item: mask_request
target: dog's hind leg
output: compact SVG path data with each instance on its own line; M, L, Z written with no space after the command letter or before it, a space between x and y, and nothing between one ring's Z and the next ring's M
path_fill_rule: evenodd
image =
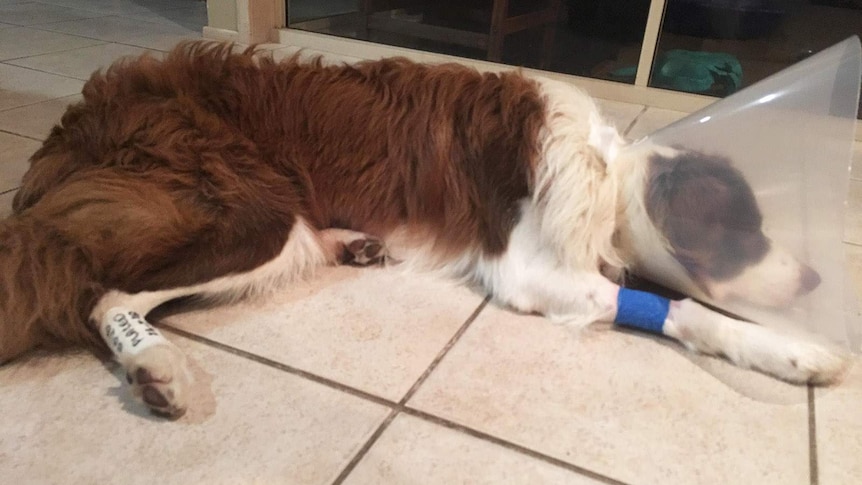
M231 181L230 190L214 191L198 177L189 178L170 170L131 174L119 169L101 169L74 175L72 179L43 195L36 203L0 223L0 361L9 360L35 347L85 346L102 353L111 348L100 334L106 320L124 312L128 324L135 315L145 318L147 312L164 301L191 294L239 296L297 276L306 269L336 259L326 253L318 233L293 212L289 185L266 173L263 181L244 179ZM179 351L159 340L143 352L119 359L131 376L136 391L153 409L175 415L184 411L184 361Z
M132 294L119 291L109 291L103 296L90 314L91 325L99 327L101 334L125 370L133 394L158 413L173 416L180 416L188 406L187 392L191 379L184 354L147 323L145 317L153 309L166 302L189 296L219 299L235 299L250 293L266 293L284 283L292 281L315 266L327 263L342 262L346 252L350 252L351 262L359 263L383 256L382 245L373 237L362 233L340 229L328 229L314 232L300 217L294 224L283 248L276 257L250 271L228 275L199 284L156 291L145 291Z
M9 361L37 347L58 348L74 345L98 348L102 346L98 333L87 327L84 317L105 290L98 282L97 272L90 255L50 224L26 214L0 221L0 364Z
M191 379L184 354L151 327L145 318L150 311L168 301L190 296L218 299L236 299L251 293L265 293L299 277L309 269L332 260L336 256L328 253L319 235L299 217L294 223L284 247L276 257L249 271L227 275L199 284L162 290L131 293L110 290L98 302L90 315L91 325L99 327L101 334L125 370L133 394L158 413L176 416L182 415L188 405L187 391Z

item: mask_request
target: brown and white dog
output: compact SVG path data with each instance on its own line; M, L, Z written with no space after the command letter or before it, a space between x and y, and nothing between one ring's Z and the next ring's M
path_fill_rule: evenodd
M622 275L657 257L676 261L706 293L747 297L759 304L780 305L817 285L817 274L771 245L760 229L761 220L751 189L726 160L645 144L626 149L615 129L603 120L592 98L566 83L530 78L518 73L486 74L458 65L427 66L396 58L335 67L291 59L279 63L220 45L186 43L163 60L142 57L94 74L83 90L84 101L71 106L37 152L14 200L14 214L0 224L0 361L8 361L36 347L86 346L104 354L109 348L99 330L114 307L144 315L165 302L192 295L229 298L271 290L321 265L348 261L371 262L387 256L479 285L503 305L577 324L614 320ZM714 354L792 382L828 382L840 374L846 360L830 349L724 316L688 299L672 302L662 333L697 351ZM155 411L177 416L186 409L189 378L185 357L164 339L133 355L117 352L135 394Z

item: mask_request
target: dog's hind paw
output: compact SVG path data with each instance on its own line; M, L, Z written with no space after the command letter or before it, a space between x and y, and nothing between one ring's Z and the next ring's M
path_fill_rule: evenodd
M172 418L179 418L185 413L188 405L188 392L192 379L187 360L182 351L172 344L164 344L150 347L131 357L123 364L127 372L126 379L131 386L132 394L146 404L154 414Z

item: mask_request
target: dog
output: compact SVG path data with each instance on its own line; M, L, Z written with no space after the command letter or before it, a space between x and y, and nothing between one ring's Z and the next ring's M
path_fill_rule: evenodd
M36 348L86 347L101 355L113 353L126 372L132 392L154 412L176 418L188 408L189 371L185 356L145 320L161 304L192 296L230 300L279 288L324 264L369 264L397 260L411 269L438 271L479 287L501 305L576 325L620 321L624 277L657 260L686 273L703 293L715 298L743 297L761 305L780 306L817 286L818 274L773 244L761 231L761 216L751 189L728 159L647 143L629 145L602 116L594 100L574 86L517 72L483 73L457 64L423 65L399 58L332 66L295 57L279 62L250 50L240 53L226 45L199 42L180 45L162 60L146 57L123 61L93 75L83 88L83 100L69 107L35 155L13 202L13 214L0 224L0 361L7 362ZM828 383L840 376L847 362L842 352L720 314L689 298L667 302L654 330L691 348L796 383Z

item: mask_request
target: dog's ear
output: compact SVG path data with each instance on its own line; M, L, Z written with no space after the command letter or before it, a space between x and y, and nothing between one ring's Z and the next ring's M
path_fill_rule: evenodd
M668 203L673 185L672 175L677 163L676 157L667 157L657 153L650 157L645 190L645 198L644 202L649 216L653 223L657 227L661 230L668 211Z
M645 202L648 214L655 226L669 243L669 251L685 268L693 280L706 292L704 282L712 278L714 272L727 263L723 257L731 248L727 247L733 233L759 233L761 218L753 194L741 174L724 158L707 156L694 152L678 152L673 158L657 155L650 159L650 168Z

